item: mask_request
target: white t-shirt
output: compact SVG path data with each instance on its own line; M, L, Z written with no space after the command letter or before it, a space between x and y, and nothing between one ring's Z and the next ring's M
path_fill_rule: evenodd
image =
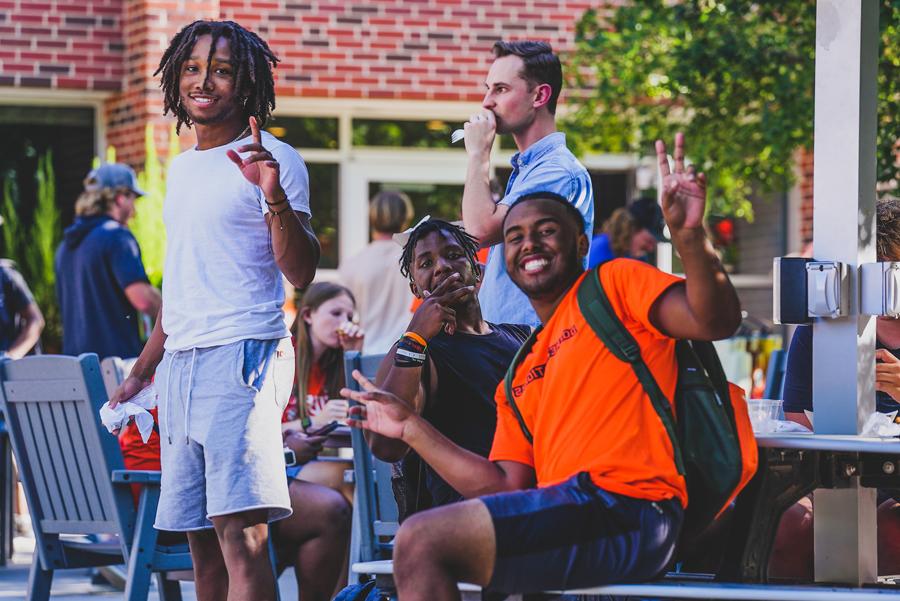
M206 150L191 149L177 156L169 167L163 215L167 238L167 248L162 289L163 303L162 327L167 336L165 348L170 351L217 346L245 339L274 339L289 336L283 315L284 292L281 273L274 259L264 215L268 210L262 190L246 180L240 170L226 155L227 150L253 142L248 136L226 145ZM308 175L304 161L294 149L266 132L262 132L262 144L279 162L281 183L294 210L310 214Z
M399 263L403 248L392 240L374 240L355 256L342 262L339 269L340 280L354 293L362 327L365 331L364 351L369 354L386 353L405 331L412 317L410 308L413 298L408 281L400 274Z

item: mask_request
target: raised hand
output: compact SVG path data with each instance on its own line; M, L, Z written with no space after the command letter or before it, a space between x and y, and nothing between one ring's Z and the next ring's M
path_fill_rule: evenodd
M661 203L666 222L673 236L680 230L702 229L706 200L706 176L702 173L696 174L693 164L685 169L684 158L684 135L679 131L675 137L674 162L674 171L670 172L665 143L658 139L655 144L660 171L662 196Z
M876 349L876 358L878 362L875 367L875 390L887 393L890 397L896 401L900 401L900 361L889 351L885 349Z
M261 189L269 203L275 204L286 199L284 191L280 183L280 167L278 162L271 153L263 147L260 130L256 118L251 115L249 122L253 142L239 147L235 150L229 150L227 154L230 160L239 168L246 179ZM241 159L239 153L252 152L247 158Z
M481 158L487 157L491 151L496 133L496 118L493 112L488 110L484 110L479 113L473 114L468 121L464 124L465 138L465 145L468 155L475 156Z
M353 427L362 428L386 437L401 440L407 420L415 416L411 408L398 397L388 392L379 389L357 370L353 371L353 376L363 389L362 391L354 391L344 387L341 391L341 396L361 404L350 408L350 418L347 424Z
M469 294L474 294L474 286L465 286L461 284L461 276L457 273L453 273L442 281L433 291L424 291L425 299L415 313L409 325L408 329L420 335L427 341L436 335L443 329L451 335L455 332L456 322L456 312L451 306Z
M348 320L337 329L338 341L341 347L345 351L361 351L363 346L365 331L357 324Z

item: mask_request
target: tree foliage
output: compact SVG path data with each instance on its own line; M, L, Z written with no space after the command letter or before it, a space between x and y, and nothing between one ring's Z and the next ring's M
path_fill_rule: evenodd
M586 91L568 101L574 108L565 125L581 151L653 153L652 144L658 136L669 141L677 130L685 131L690 159L710 175L710 211L752 219L751 191L784 191L791 185L797 148L811 148L813 140L815 21L815 1L763 2L744 0L644 0L621 5L606 22L592 9L577 24L576 49L570 58L575 70L575 86ZM884 184L900 180L896 146L900 133L900 0L881 0L878 120L878 180Z

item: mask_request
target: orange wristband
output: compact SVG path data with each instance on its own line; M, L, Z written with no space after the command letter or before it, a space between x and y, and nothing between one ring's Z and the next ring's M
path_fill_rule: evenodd
M415 332L408 331L402 336L411 338L414 341L418 343L424 347L427 347L427 341L420 335Z

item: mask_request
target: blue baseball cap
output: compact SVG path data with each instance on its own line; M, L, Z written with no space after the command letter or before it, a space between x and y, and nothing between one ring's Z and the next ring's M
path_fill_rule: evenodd
M90 172L84 180L84 187L86 191L100 190L108 188L112 189L122 187L130 190L140 197L146 194L138 185L136 174L132 168L126 164L114 163L108 163L100 166Z

